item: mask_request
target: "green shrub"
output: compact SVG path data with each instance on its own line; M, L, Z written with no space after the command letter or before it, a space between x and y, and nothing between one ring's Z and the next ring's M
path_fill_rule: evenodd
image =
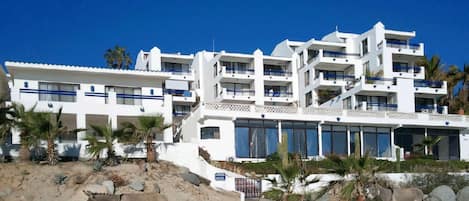
M269 199L273 201L281 201L282 199L283 191L277 189L273 189L268 191L267 191L263 193L263 197L267 199Z

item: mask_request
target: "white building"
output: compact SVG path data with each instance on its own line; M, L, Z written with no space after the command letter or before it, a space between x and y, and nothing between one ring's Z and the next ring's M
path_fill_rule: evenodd
M277 45L269 56L257 49L251 54L200 51L194 55L164 54L156 47L147 52L141 51L137 57L135 70L123 70L14 62L4 63L10 74L11 100L30 107L37 104L37 111L55 111L63 105L66 123L73 128L88 128L90 124L104 124L109 121L117 129L122 121L135 121L137 116L162 113L168 122L175 122L175 128L167 130L156 142L184 142L196 144L209 152L213 160L258 161L275 152L282 133L287 133L289 150L301 154L306 158L321 158L330 153L346 155L354 152L355 133L359 133L362 153L368 152L375 157L393 160L396 155L395 148L401 147L407 156L413 152L413 144L419 143L425 136L445 136L434 151L437 158L442 160L453 159L469 160L469 116L447 114L447 106L438 106L437 100L447 93L446 82L425 80L425 69L415 64L424 54L424 45L411 42L416 33L385 29L383 23L377 23L373 28L363 34L352 34L335 31L318 40L313 39L303 42L285 40ZM62 155L68 155L67 147L73 146L84 157L86 141L81 140L85 132L78 135L59 140ZM138 158L142 152L131 152L122 147L119 153ZM13 136L13 143L19 143L18 136Z

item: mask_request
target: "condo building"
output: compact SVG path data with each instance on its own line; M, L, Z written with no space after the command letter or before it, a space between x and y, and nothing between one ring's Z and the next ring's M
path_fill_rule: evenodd
M329 154L347 155L355 153L355 142L360 141L360 152L380 159L395 160L398 151L405 159L416 153L415 144L419 143L427 136L442 136L442 140L433 149L434 158L441 160L469 160L469 116L448 114L447 106L438 105L438 100L447 94L446 81L426 80L424 67L416 65L424 55L424 44L412 41L417 33L387 29L379 22L366 32L359 34L333 32L320 39L311 39L307 41L283 41L277 44L271 54L267 54L258 49L250 54L241 53L202 51L189 55L163 53L156 46L147 52L139 51L134 69L126 70L91 67L12 62L4 62L8 71L11 101L24 104L27 108L36 106L36 110L56 112L63 106L64 122L70 128L90 128L91 124L110 124L117 129L124 121L137 122L137 116L162 114L167 122L175 125L154 139L156 143L193 143L210 153L212 160L225 161L261 161L276 151L283 134L287 135L288 150L310 159L320 159ZM64 156L75 155L87 158L85 132L57 139L60 154ZM145 150L132 148L127 145L118 145L117 153L129 157L142 157ZM11 144L19 144L19 135L13 134Z

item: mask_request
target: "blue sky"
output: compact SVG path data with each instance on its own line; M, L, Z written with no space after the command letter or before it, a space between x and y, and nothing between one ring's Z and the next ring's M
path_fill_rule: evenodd
M127 47L133 59L141 48L147 50L156 45L164 52L194 53L200 50L211 50L213 38L216 50L250 53L259 48L266 54L270 54L275 44L285 39L305 41L311 38L317 39L334 30L337 24L340 31L361 33L372 27L376 22L381 21L390 29L417 31L417 36L413 42L424 42L427 55L439 54L445 63L461 66L469 61L469 1L436 1L432 0L422 1L314 1L310 0L282 1L221 1L126 1L122 0L106 1L79 0L67 1L41 1L3 0L0 4L0 59L2 63L7 60L61 64L96 66L105 66L103 55L105 50L118 44Z

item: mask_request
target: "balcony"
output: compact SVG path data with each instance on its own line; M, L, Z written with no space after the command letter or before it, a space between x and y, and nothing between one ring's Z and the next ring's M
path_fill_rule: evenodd
M168 72L172 74L173 75L190 75L192 74L192 70L190 69L164 69L163 72Z
M442 114L447 114L448 112L448 108L447 106L429 105L415 105L415 112L430 113L437 114L435 113Z
M254 69L248 68L242 68L230 67L222 66L219 71L218 74L218 81L230 81L230 82L242 80L251 81L254 79Z
M175 102L195 102L195 96L193 92L188 90L179 90L169 89L165 89L165 94L169 94L172 95L174 103Z
M264 93L264 101L271 102L292 102L293 100L293 92L283 91L265 90Z
M349 75L339 74L328 72L319 72L319 73L313 82L313 88L338 88L346 86L346 84L356 79L354 75Z
M315 66L319 64L326 64L331 67L341 68L341 67L345 69L346 68L353 64L355 60L361 56L359 54L355 54L336 51L331 51L320 49L317 54L313 57L309 59L308 63L310 63L307 65L311 65Z
M431 94L442 95L446 95L447 93L447 86L446 81L440 81L420 80L414 80L414 85L416 94L417 93Z
M271 69L265 69L264 72L264 80L279 81L292 81L291 76L292 78L292 72L290 71L281 70Z
M219 92L218 98L222 100L229 100L248 101L254 101L255 97L255 91L251 89L239 89L225 88L221 88L221 89Z
M378 44L378 49L384 48L388 48L390 49L392 53L399 54L405 54L419 56L423 56L424 54L424 47L423 43L415 44L417 43L410 43L406 41L402 41L389 39L386 39L385 41Z
M368 111L397 111L397 104L391 104L375 102L359 102L355 108L355 109L359 110Z
M375 77L369 77L361 76L358 81L354 81L346 86L346 90L353 89L359 91L366 91L381 92L385 93L392 92L397 92L396 81L396 79L389 78Z

